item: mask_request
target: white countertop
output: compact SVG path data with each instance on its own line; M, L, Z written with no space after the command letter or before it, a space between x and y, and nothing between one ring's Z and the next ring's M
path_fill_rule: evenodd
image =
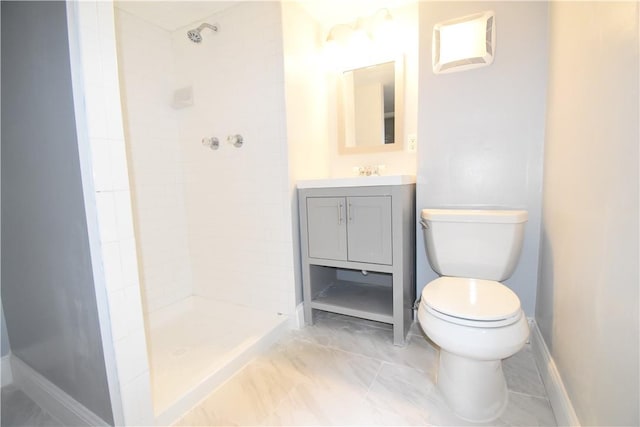
M309 180L302 180L297 182L297 188L302 189L316 188L349 187L374 186L404 185L409 184L414 184L417 178L413 175L384 175L382 176L361 176L338 178L315 179Z

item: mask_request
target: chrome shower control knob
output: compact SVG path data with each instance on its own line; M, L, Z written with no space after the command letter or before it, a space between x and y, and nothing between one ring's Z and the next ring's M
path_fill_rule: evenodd
M208 147L213 150L217 150L219 147L219 139L216 137L206 137L202 139L202 145Z
M238 148L242 146L244 141L242 136L238 134L234 135L229 135L227 138L227 143L228 143Z

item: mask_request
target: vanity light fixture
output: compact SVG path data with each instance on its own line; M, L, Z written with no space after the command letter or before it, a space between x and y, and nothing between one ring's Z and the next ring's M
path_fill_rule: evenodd
M325 40L326 43L330 43L345 40L354 30L350 25L346 24L337 24L332 27L329 32Z
M350 23L345 23L337 24L331 27L325 40L328 44L335 41L346 42L347 39L355 37L360 38L371 38L372 28L387 26L394 20L389 10L385 8L377 10L373 15L366 17L359 17Z
M455 72L485 66L492 63L495 55L496 36L495 15L491 10L435 24L433 29L432 54L433 71L435 74Z
M372 15L371 19L376 26L388 24L393 22L393 17L390 12L388 8L384 8L377 11Z
M377 11L371 18L372 26L371 36L377 41L384 43L391 43L389 44L397 43L397 29L393 18L389 10L385 8Z

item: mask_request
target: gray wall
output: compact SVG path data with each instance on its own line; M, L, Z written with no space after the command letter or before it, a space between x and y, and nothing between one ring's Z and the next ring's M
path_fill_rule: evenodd
M1 298L0 300L0 319L1 323L0 330L1 328L0 335L1 335L0 354L1 356L5 356L10 353L10 345L6 328L4 313L2 307ZM0 9L0 18L1 16L1 7ZM0 251L0 260L1 258L1 249ZM0 154L0 160L1 158L1 152ZM0 288L1 290L1 283ZM0 270L1 273L1 267Z
M582 425L639 425L638 363L639 359L638 274L639 201L638 148L640 137L638 128L639 70L639 3L553 2L550 7L550 51L547 132L545 151L543 229L540 276L536 319Z
M417 178L417 208L459 205L495 205L528 209L529 214L522 256L514 275L505 282L517 293L528 316L533 316L536 296L540 223L545 100L547 73L547 3L541 2L420 2L420 27L419 136ZM433 75L431 63L432 26L438 22L485 10L494 10L496 15L497 48L494 63L483 68L449 74ZM417 228L417 292L436 276L427 263L421 229Z
M1 301L0 303L0 315L2 324L1 327L1 339L0 352L3 357L10 353L10 345L7 332L5 319L4 312L2 308Z
M109 423L113 423L94 289L82 189L72 93L65 2L10 2L2 1L2 10L2 76L2 170L1 174L2 214L1 236L2 254L2 299L13 354Z

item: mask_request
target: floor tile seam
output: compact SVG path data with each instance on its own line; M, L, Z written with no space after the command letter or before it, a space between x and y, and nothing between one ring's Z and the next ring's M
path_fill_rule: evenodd
M409 368L414 369L424 374L428 374L428 372L422 369L403 363L399 363L395 361L391 361L384 359L377 358L366 354L348 350L338 347L330 345L322 344L316 342L311 339L307 340L305 339L308 343L323 347L327 349L340 351L341 352L366 358L370 360L377 361L381 363L404 368Z
M388 362L383 359L379 359L363 353L348 350L338 347L332 345L322 344L318 343L311 339L306 339L302 338L307 342L314 345L326 348L326 349L335 350L352 355L358 356L383 363Z
M398 412L393 411L386 408L382 408L380 407L374 406L377 411L381 414L386 415L393 417L398 417ZM409 426L413 426L417 424L408 423L405 421L404 423L390 424L385 424L385 426L398 427ZM421 426L428 427L437 427L427 422L429 421L424 421L424 424L421 424ZM424 419L420 413L416 416ZM403 419L406 420L406 419L403 415Z
M294 392L298 387L300 383L296 382L285 394L273 408L257 425L262 426L272 425L265 422L274 416L286 400L291 398Z
M377 370L379 371L381 366L384 361L373 358L357 353L346 351L342 349L329 346L315 342L311 340L304 340L307 344L319 348L323 348L332 351L338 351L338 352L353 356L363 357L371 361L379 363ZM287 393L287 397L302 385L309 383L309 379L303 376L302 377L294 379L290 389ZM255 361L257 364L264 363L264 360L256 359ZM367 391L371 385L370 383L367 387ZM284 398L277 404L280 405ZM377 371L374 377L374 379L377 375Z
M393 366L403 368L407 368L412 369L424 374L429 374L429 372L420 368L406 364L393 361L382 360L384 361L381 361L391 366Z
M516 391L514 390L508 389L508 392L511 393L523 396L532 397L537 399L544 400L548 402L550 402L548 396L544 395L544 396L537 395L533 395L528 393Z
M383 367L386 362L383 361L378 367L378 368L369 385L367 388L367 390L363 396L366 401L368 397L372 388L376 381Z
M374 362L378 362L378 366L376 372L371 381L367 387L367 391L364 396L366 396L371 388L381 369L384 364L387 363L385 360L378 359L370 356L355 352L348 351L337 347L325 346L327 349L340 352L348 355L360 357L367 359Z

